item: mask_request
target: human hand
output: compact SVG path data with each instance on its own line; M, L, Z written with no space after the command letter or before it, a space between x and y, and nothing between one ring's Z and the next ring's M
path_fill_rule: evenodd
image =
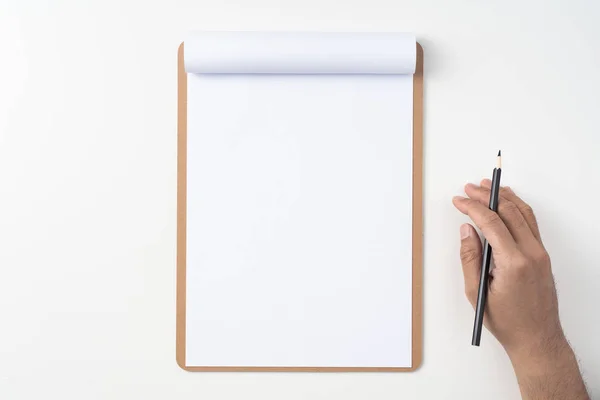
M495 267L491 272L487 302L484 318L484 324L503 346L511 358L528 355L542 354L556 349L565 343L563 332L559 320L557 297L551 267L550 259L542 243L536 219L531 208L509 188L501 188L497 214L488 208L491 184L490 180L484 179L480 186L468 184L464 187L468 198L456 196L453 200L455 207L464 214L468 215L479 228L492 247L493 259ZM463 268L466 296L474 307L476 303L482 259L482 244L473 226L465 223L460 229L461 243L460 254Z
M537 399L590 400L588 395L575 356L564 335L559 318L557 297L549 257L542 243L536 219L531 208L509 188L500 188L497 213L488 209L491 180L484 179L479 186L469 184L465 186L466 198L458 196L452 199L457 209L470 217L479 228L491 246L495 268L491 271L486 308L484 315L484 324L504 347L513 364L523 399ZM466 295L472 305L476 305L482 258L482 244L473 225L465 224L460 227L461 245L460 253L464 275Z

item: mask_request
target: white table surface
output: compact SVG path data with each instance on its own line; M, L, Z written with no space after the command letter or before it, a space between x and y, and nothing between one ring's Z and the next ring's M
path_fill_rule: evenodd
M509 361L496 341L486 331L481 349L470 347L473 311L464 298L458 251L458 226L466 219L453 209L450 200L467 183L490 175L497 149L503 149L504 180L534 206L553 262L565 330L579 357L591 392L600 397L600 316L592 304L600 302L600 213L598 207L600 160L600 58L598 51L600 3L587 0L538 1L348 0L42 1L2 0L0 8L0 398L5 399L345 399L518 399L518 390ZM176 150L176 50L186 30L244 30L414 31L425 50L425 131L424 200L425 222L424 363L416 373L382 374L185 373L175 363Z

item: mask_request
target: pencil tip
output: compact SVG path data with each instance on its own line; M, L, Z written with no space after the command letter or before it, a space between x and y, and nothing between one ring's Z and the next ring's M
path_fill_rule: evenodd
M501 150L498 151L498 156L501 156Z

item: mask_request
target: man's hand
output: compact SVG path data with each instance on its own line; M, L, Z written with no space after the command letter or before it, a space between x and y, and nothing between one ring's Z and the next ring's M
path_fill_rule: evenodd
M484 324L504 347L514 366L523 398L530 399L588 399L573 353L564 336L559 319L557 298L549 257L542 243L538 225L532 209L509 188L501 188L497 213L488 209L491 181L484 179L479 187L470 183L464 188L468 198L458 196L452 199L455 207L464 214L468 215L492 246L494 268L491 273ZM476 304L482 257L482 244L474 227L468 223L460 227L461 247L460 253L464 274L466 295L472 305Z

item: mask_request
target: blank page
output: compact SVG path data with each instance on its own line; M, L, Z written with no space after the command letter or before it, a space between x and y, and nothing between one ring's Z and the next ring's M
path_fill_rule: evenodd
M293 65L294 57L255 61L248 73L243 72L244 56L229 59L221 54L220 66L230 73L197 72L186 63L188 72L186 364L190 366L353 367L411 367L412 230L412 122L413 76L409 73L335 73L337 67L319 59L320 66L304 61L305 73L293 69L274 73L277 61ZM186 40L186 61L190 52L199 60L214 53L214 46L189 46ZM260 61L272 66L261 72ZM245 44L244 50L252 54L252 46ZM235 72L231 73L231 65L241 65ZM225 39L236 41L229 33ZM350 60L361 62L359 55ZM265 46L263 37L257 46Z

